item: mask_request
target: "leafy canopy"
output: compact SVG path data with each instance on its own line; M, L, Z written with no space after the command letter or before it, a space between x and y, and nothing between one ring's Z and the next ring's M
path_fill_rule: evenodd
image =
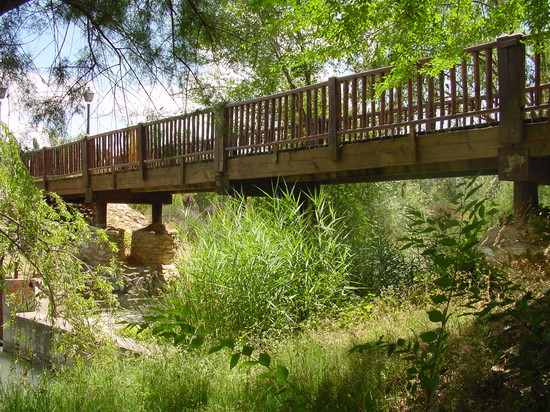
M544 33L550 29L550 13L547 0L459 0L451 2L444 0L426 0L421 2L410 0L175 0L158 1L125 0L103 1L89 0L13 1L4 2L0 9L0 82L18 85L18 93L36 122L43 121L51 127L62 131L68 118L65 109L82 110L81 93L87 83L101 79L107 80L116 96L123 95L131 87L155 84L174 89L194 89L193 97L206 104L226 99L234 100L296 87L320 80L330 72L357 71L389 64L395 65L394 77L401 80L410 73L417 59L433 56L428 70L436 71L459 58L464 47L493 38L503 33L519 30L533 34L531 41L538 47L544 47ZM33 52L25 45L44 36L51 36L54 50L47 75L41 74L43 80L61 92L58 97L37 98L33 78L28 74L39 72L37 64L40 51Z

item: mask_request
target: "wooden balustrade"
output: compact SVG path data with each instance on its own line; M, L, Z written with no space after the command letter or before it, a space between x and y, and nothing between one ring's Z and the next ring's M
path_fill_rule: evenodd
M505 39L465 49L465 59L433 77L425 73L430 60L419 61L416 73L404 84L385 89L381 87L393 67L388 67L337 78L332 78L325 82L257 99L227 104L211 109L141 124L137 126L106 133L64 145L24 154L24 162L35 178L58 178L83 173L88 180L90 175L139 169L145 179L145 170L155 168L198 162L215 162L217 173L224 173L229 158L279 152L283 150L299 150L323 147L328 147L333 160L338 160L340 147L348 144L451 130L495 125L501 118L504 109L501 100L510 98L518 90L510 90L498 85L506 65L498 59L525 59L525 101L525 108L517 110L522 119L532 120L547 119L550 115L550 82L543 70L548 64L540 54L521 53L510 58L503 50L510 44Z
M227 105L228 115L228 123L227 128L229 137L227 149L230 153L230 157L246 155L268 153L282 149L287 150L291 149L320 147L326 145L326 139L328 132L328 83L325 82L262 98Z

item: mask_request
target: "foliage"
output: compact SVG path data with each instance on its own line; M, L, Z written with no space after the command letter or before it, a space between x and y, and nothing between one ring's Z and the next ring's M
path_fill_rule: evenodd
M346 298L345 288L348 278L348 263L350 252L344 240L344 233L335 213L321 197L310 200L315 204L314 211L302 211L298 199L288 192L279 197L267 197L254 203L236 199L215 209L207 224L197 228L197 240L192 246L191 257L178 263L181 279L173 287L170 300L176 300L191 308L187 318L187 323L201 326L202 333L231 337L247 332L257 334L272 330L281 330L298 326L301 321L333 309Z
M401 82L412 70L419 59L433 56L424 69L432 74L458 60L463 48L515 30L526 30L533 35L530 41L540 48L549 46L543 35L549 28L550 17L547 0L509 0L482 2L471 0L452 2L433 0L418 2L403 0L356 1L312 0L259 1L255 0L174 0L165 2L132 0L104 1L87 0L21 1L4 3L0 8L0 81L18 85L18 94L37 122L43 120L50 128L63 129L69 117L64 109L82 112L81 94L87 82L106 80L112 88L124 92L134 84L147 91L151 84L162 84L167 89L184 89L182 109L191 90L193 99L207 105L225 99L241 99L312 83L331 72L357 71L392 64L397 66L388 81ZM49 63L49 74L40 73L54 90L63 90L59 97L38 98L31 73L37 70L37 54L25 45L27 36L53 36L53 59ZM68 49L71 35L76 38L77 52Z
M410 267L406 261L404 253L400 251L394 241L395 236L402 235L400 217L405 189L397 187L400 183L386 183L375 183L347 185L332 185L323 188L324 192L334 208L341 216L347 233L346 240L352 251L350 269L352 283L358 294L373 293L377 294L388 287L397 290L405 289L411 284ZM406 196L409 201L411 196Z
M398 84L411 74L417 61L429 55L432 60L424 67L427 72L436 73L461 57L463 48L476 43L493 40L503 33L511 33L518 30L526 30L535 36L530 40L543 48L545 31L550 28L550 14L546 0L510 0L490 2L481 2L470 0L451 2L436 0L417 2L405 0L353 1L310 0L298 3L295 12L300 14L305 29L314 30L312 35L325 40L316 51L319 56L356 60L356 64L366 70L371 68L374 61L378 68L385 63L396 66L391 80ZM361 48L360 44L367 44L371 47Z
M488 267L482 255L476 249L480 235L487 225L486 217L497 212L495 208L487 210L483 199L477 201L472 197L481 187L474 179L461 183L453 203L454 209L439 209L428 215L416 210L409 210L409 235L402 239L405 248L415 248L424 259L426 274L421 280L430 283L432 308L427 313L429 320L438 326L422 333L413 341L408 342L402 338L388 344L381 336L376 342L354 346L349 352L363 351L370 348L386 347L389 355L395 353L400 355L411 364L407 370L408 388L414 396L419 388L423 391L425 411L431 410L444 368L445 357L448 347L449 329L448 324L454 314L451 304L459 298L471 298L478 301L483 290L490 294L495 281L499 278L499 272Z
M94 298L112 299L108 292L111 288L102 276L98 276L91 270L85 270L83 262L78 258L79 252L78 245L85 241L89 241L91 234L85 221L57 196L51 194L46 201L41 191L37 190L19 156L19 148L13 137L4 128L6 139L0 139L0 280L10 277L16 269L25 278L37 277L42 295L48 298L49 317L70 321L75 335L66 335L64 353L71 354L73 344L84 345L89 351L96 340L90 332L92 316L98 311L98 304Z

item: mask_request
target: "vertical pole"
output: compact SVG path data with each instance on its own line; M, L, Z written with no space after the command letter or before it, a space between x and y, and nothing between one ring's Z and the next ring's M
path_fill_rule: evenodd
M215 126L214 157L216 193L220 194L229 194L229 180L227 175L228 153L226 149L228 145L229 135L229 112L225 103L222 103L216 107Z
M87 112L86 135L89 136L90 134L90 103L87 103Z
M162 225L162 204L158 203L156 203L151 205L152 219L152 225Z
M86 136L81 143L81 152L82 174L84 187L87 188L90 186L90 174L89 167L90 169L89 160L89 153L88 149L89 141Z
M107 224L107 203L103 202L98 202L97 201L96 206L95 226L99 228L106 228Z
M46 150L48 149L44 147L42 150L42 167L43 177L42 175L43 180L44 190L47 190L48 185L47 183L48 173L47 166L48 168L47 155Z
M142 122L137 125L137 138L138 160L140 175L142 180L146 180L146 170L145 166L146 152L146 134L145 127Z
M502 36L498 38L498 69L499 91L499 136L501 148L499 152L499 177L514 181L514 218L516 222L523 222L538 212L538 183L531 181L530 174L531 165L528 152L520 146L525 140L524 126L525 122L523 109L525 105L525 85L526 57L525 46L521 41L524 36L520 34ZM525 153L521 167L515 167L514 159L521 153Z
M524 141L524 115L522 110L525 103L525 45L521 43L522 35L516 35L502 36L498 38L498 66L500 118L499 125L499 135L501 146L507 146L516 143L520 143Z
M226 150L228 143L229 121L228 110L224 102L216 107L215 126L214 157L216 168L216 173L223 173L227 172L227 168L228 154Z
M336 77L332 77L328 79L329 93L329 113L328 136L328 141L329 155L331 160L336 161L340 160L340 152L338 131L340 122L340 91L338 82Z

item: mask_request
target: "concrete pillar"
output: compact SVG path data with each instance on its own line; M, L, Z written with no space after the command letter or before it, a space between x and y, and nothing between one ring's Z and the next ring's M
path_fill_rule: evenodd
M538 184L535 182L514 182L514 220L517 222L525 221L534 216L538 213Z
M103 202L98 202L97 204L96 202L95 219L95 226L99 228L106 228L107 224L107 203Z
M151 205L152 211L152 220L151 224L154 225L162 225L162 204L158 203L160 204L153 204Z

